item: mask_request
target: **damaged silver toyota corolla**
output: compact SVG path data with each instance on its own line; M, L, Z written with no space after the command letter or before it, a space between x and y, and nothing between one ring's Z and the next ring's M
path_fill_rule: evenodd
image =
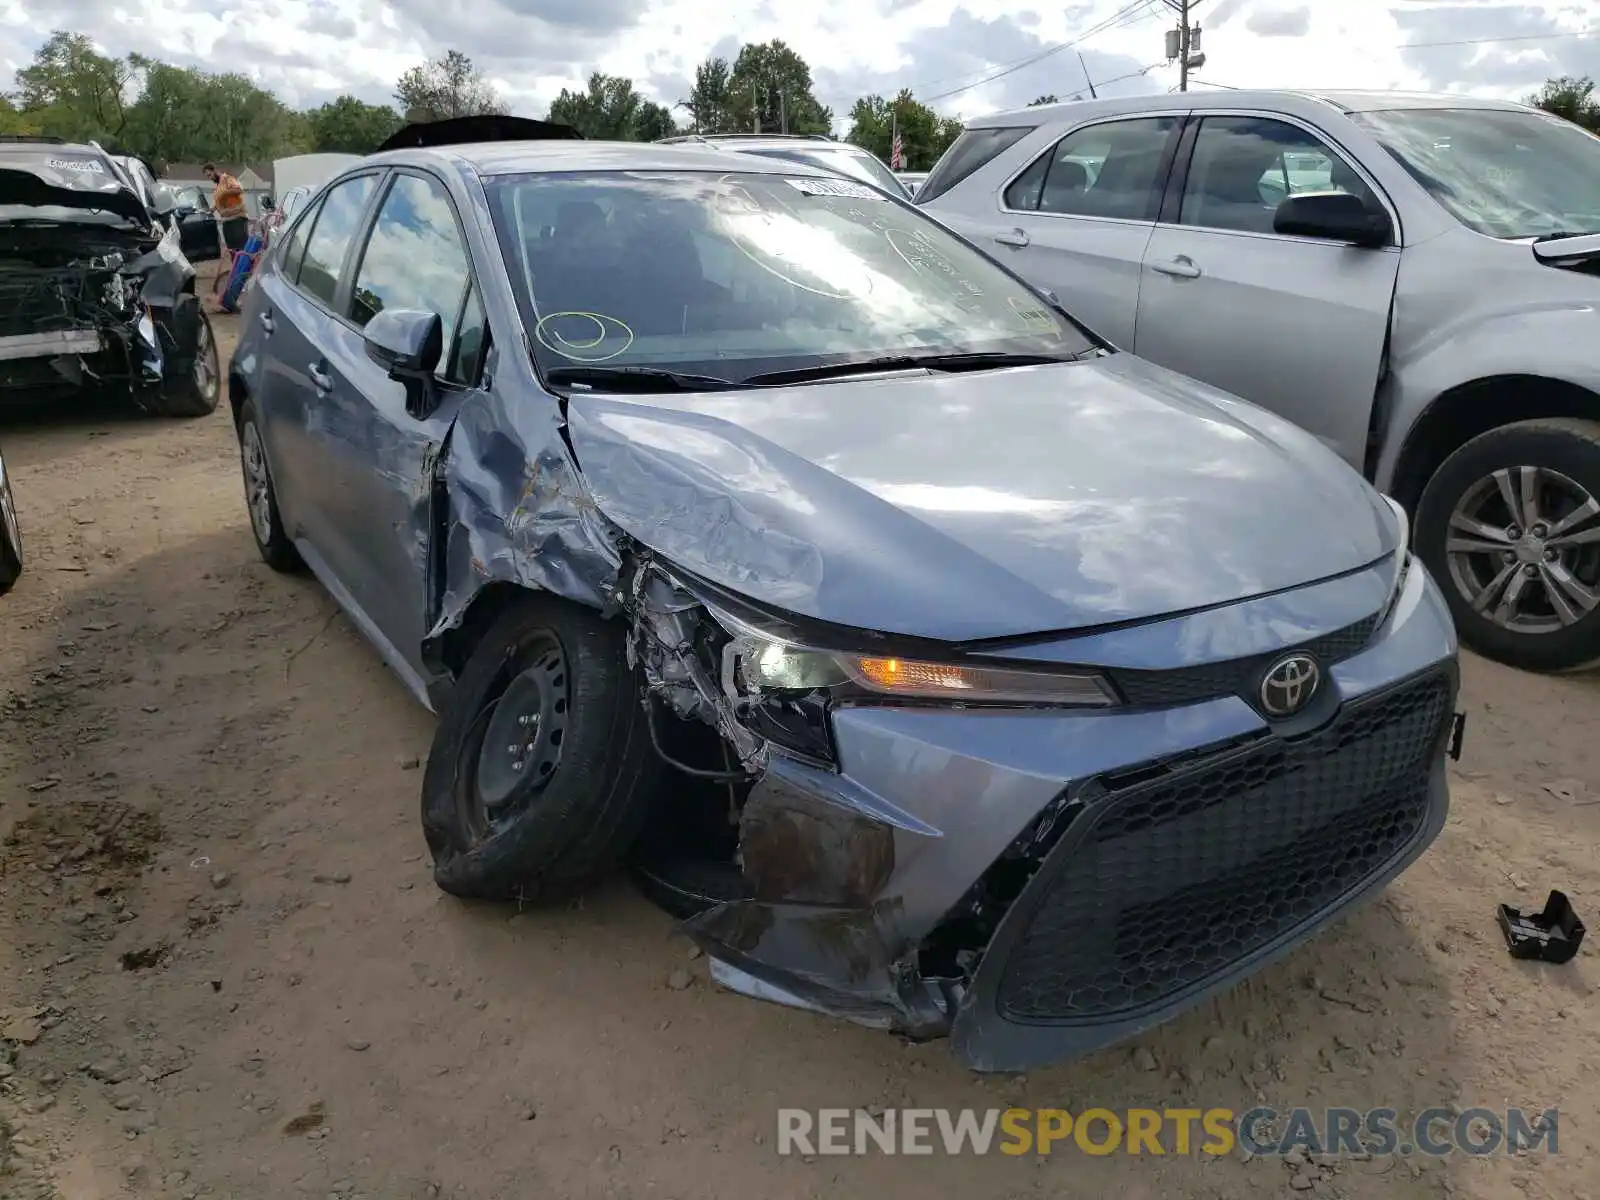
M921 1037L946 1034L974 1068L1016 1069L1085 1052L1157 1024L1278 957L1401 872L1444 824L1457 671L1454 633L1440 594L1407 552L1407 517L1311 437L1246 403L1111 349L998 264L893 197L807 168L686 147L525 141L385 152L344 173L302 212L257 274L230 379L253 531L272 567L309 565L415 694L442 716L423 782L422 819L439 886L458 896L538 898L575 886L624 857L710 955L717 980L746 993Z
M107 388L131 396L146 410L168 416L200 416L215 410L221 392L216 350L207 318L194 291L194 270L180 250L177 230L152 209L119 164L96 145L68 145L56 139L13 137L0 140L0 396L46 396Z

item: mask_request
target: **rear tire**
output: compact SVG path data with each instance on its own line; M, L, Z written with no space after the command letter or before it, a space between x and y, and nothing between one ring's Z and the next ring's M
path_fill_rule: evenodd
M247 397L239 407L238 434L246 503L253 536L262 559L275 571L287 573L301 570L303 562L291 539L287 536L280 515L254 402Z
M1462 643L1486 657L1522 669L1543 672L1571 671L1600 661L1600 505L1600 423L1575 419L1544 419L1505 425L1473 438L1447 458L1427 484L1416 512L1415 548L1446 597ZM1524 498L1525 485L1534 494L1532 509Z
M213 330L198 298L192 295L182 295L169 313L169 322L175 338L192 323L195 327L196 347L194 356L181 372L164 379L158 392L145 404L155 415L171 417L196 417L208 415L217 409L221 394L221 378L218 355Z
M535 900L568 893L608 871L638 837L663 769L652 747L635 672L626 665L623 625L551 596L529 594L499 616L473 651L454 688L435 737L423 781L422 824L433 857L435 882L443 891L462 898Z

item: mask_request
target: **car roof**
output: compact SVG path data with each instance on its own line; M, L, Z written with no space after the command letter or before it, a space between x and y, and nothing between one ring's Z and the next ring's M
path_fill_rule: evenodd
M544 141L510 141L462 144L420 149L402 149L374 155L364 160L362 165L394 163L432 163L466 168L482 176L545 172L642 170L729 171L728 154L715 143L676 144L566 140ZM826 178L829 173L808 164L751 157L741 161L738 170L750 173L813 174Z
M1086 117L1121 115L1149 111L1171 112L1174 108L1206 109L1235 109L1295 102L1321 104L1347 113L1402 108L1445 108L1530 112L1527 105L1507 100L1442 93L1386 91L1301 90L1255 90L1231 89L1224 91L1192 91L1179 96L1164 92L1110 99L1065 102L990 114L967 121L967 128L987 128L1018 124L1018 117L1026 117L1029 125Z

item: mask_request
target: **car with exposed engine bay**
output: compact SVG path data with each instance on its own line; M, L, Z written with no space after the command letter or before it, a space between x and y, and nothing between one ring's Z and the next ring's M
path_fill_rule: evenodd
M1457 646L1449 612L1428 571L1410 555L1406 514L1309 433L1239 399L1115 349L1014 273L885 190L796 161L731 156L719 147L520 139L455 144L421 135L336 175L288 222L246 287L241 339L227 376L251 530L266 564L314 573L414 697L439 717L421 785L421 822L437 886L461 898L555 899L623 862L708 953L714 979L736 991L922 1038L946 1035L974 1069L1013 1070L1084 1053L1142 1031L1251 975L1378 891L1429 847L1448 814L1446 757L1459 747Z
M137 179L96 145L74 145L53 138L9 137L0 140L0 397L51 397L95 392L130 396L143 410L166 416L198 416L214 411L221 393L217 354L209 321L194 291L194 269L180 249L177 227L153 206L163 191L142 195Z
M1473 96L1372 92L1225 91L1092 100L986 115L969 122L914 198L943 224L994 253L1117 346L1273 410L1316 435L1413 514L1416 550L1442 584L1465 645L1525 670L1564 671L1600 662L1600 358L1592 349L1600 328L1600 136L1528 105Z

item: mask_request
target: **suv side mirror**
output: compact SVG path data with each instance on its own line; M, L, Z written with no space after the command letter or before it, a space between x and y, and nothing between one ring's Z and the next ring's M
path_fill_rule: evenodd
M385 369L389 378L403 384L406 389L408 414L419 418L431 411L434 394L434 373L443 355L442 320L436 313L405 309L383 309L373 316L363 331L364 347L369 358Z
M1299 193L1286 197L1275 210L1274 231L1281 234L1326 239L1371 248L1386 246L1393 239L1393 225L1386 211L1368 205L1361 197L1340 191Z

